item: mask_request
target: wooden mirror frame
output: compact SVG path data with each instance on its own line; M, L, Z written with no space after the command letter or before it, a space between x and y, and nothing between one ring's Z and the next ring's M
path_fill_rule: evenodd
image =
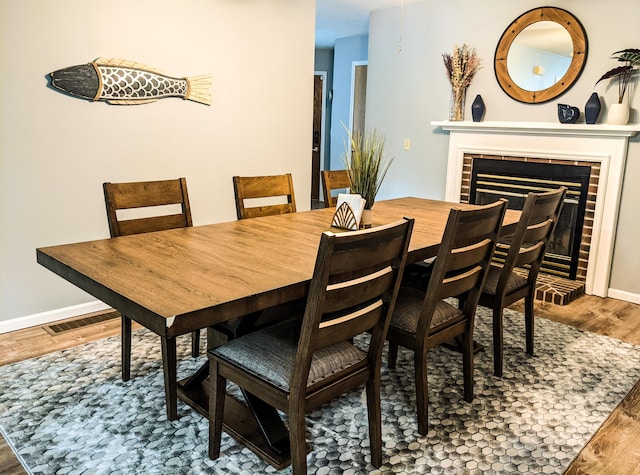
M586 62L587 52L587 38L586 33L582 25L576 17L567 11L556 7L539 7L526 12L514 20L504 32L499 41L496 50L494 60L495 75L499 84L505 93L516 100L525 103L541 103L549 101L559 96L568 90L575 82L581 73ZM507 70L507 56L512 43L521 31L532 24L541 21L552 21L565 28L570 35L573 45L573 55L567 71L561 79L549 88L537 91L529 91L521 88L514 82Z

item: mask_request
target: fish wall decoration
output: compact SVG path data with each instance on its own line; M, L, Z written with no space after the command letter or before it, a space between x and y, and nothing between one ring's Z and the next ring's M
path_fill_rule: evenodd
M162 98L177 97L207 105L211 105L211 93L212 75L206 75L180 78L169 76L158 70L135 62L122 59L99 58L90 63L68 67L50 73L51 86L67 94L92 101L105 101L110 104L131 105L150 103Z

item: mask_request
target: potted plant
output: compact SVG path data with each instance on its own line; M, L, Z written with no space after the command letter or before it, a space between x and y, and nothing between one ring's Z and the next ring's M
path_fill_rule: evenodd
M631 79L637 72L640 65L640 49L625 49L613 53L612 58L624 64L608 71L596 82L596 86L602 80L616 78L618 83L618 103L610 105L607 121L613 124L626 124L629 116L629 103L623 104L624 97L629 85Z
M374 204L376 196L385 177L393 158L387 160L384 156L384 149L385 137L376 129L353 135L346 127L349 143L345 145L345 164L349 176L351 193L358 194L366 201L363 216L363 222L366 226L371 224L371 210Z

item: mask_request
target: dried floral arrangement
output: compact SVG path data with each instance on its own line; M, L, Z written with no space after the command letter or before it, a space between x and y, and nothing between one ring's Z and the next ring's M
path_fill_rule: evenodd
M481 66L480 61L474 48L471 49L464 43L461 48L457 45L454 46L453 54L445 53L442 54L447 75L451 84L454 89L464 89L468 88L473 78Z
M625 49L614 53L613 52L612 58L624 63L624 65L614 68L605 73L596 83L596 85L603 80L613 78L617 78L618 82L618 103L622 103L630 81L633 75L637 73L640 67L640 49Z
M457 45L454 46L453 54L446 53L442 54L447 75L452 86L452 91L451 108L449 118L451 120L464 120L464 107L466 91L475 75L480 67L480 62L475 49L471 49L464 43L461 48Z

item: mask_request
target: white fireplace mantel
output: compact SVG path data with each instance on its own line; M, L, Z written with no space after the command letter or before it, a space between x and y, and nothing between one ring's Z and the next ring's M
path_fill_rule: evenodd
M507 122L433 121L431 125L450 133L445 200L459 202L461 187L464 154L481 154L520 157L532 157L562 160L596 162L601 167L591 243L584 290L589 294L607 297L619 205L627 153L628 139L640 132L640 125L568 124L537 122Z
M440 127L442 130L459 132L514 134L550 135L573 136L633 137L640 131L640 124L624 125L592 124L564 124L553 122L511 122L491 121L481 122L459 121L432 121L431 125Z

